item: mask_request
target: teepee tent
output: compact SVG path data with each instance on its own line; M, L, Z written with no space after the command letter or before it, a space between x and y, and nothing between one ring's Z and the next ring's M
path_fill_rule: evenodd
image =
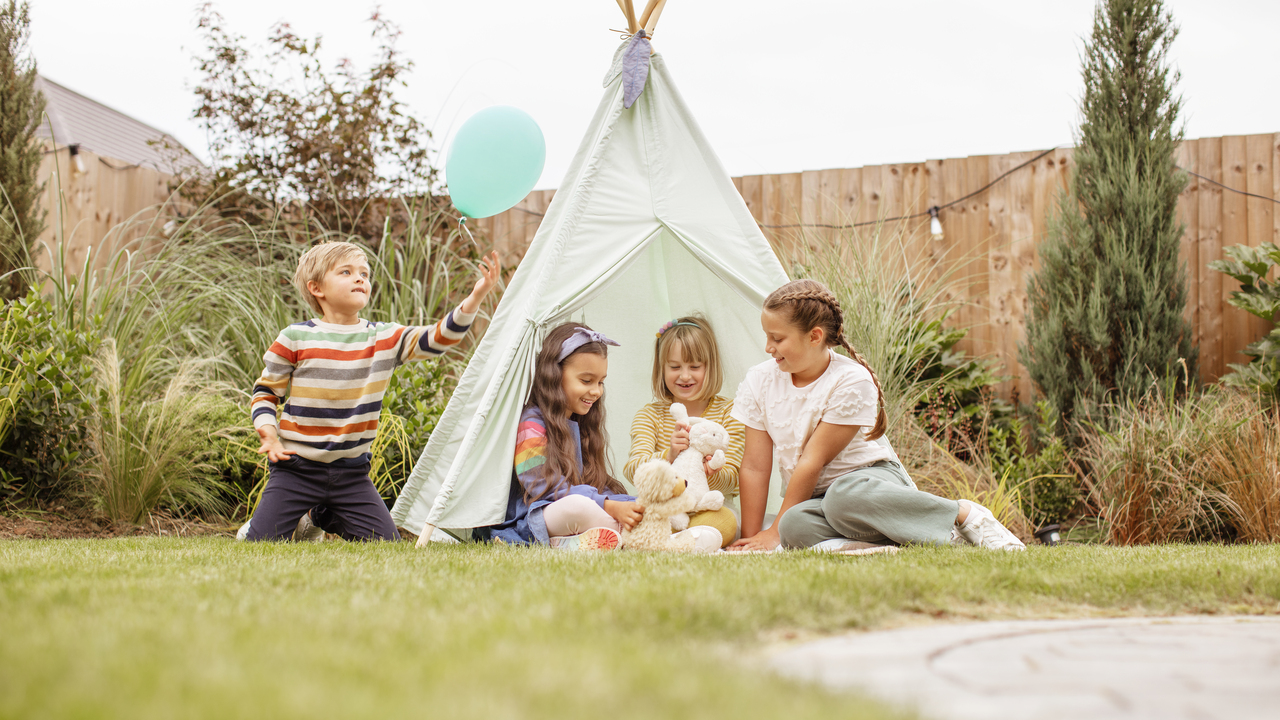
M747 368L766 359L759 317L764 297L789 279L677 91L660 54L649 57L647 80L637 98L634 78L635 40L621 46L605 79L605 94L566 176L436 428L391 512L398 526L424 530L420 542L427 542L435 528L476 528L501 521L508 501L518 419L532 383L534 361L547 330L568 319L582 322L622 343L609 354L606 426L616 475L628 455L630 420L642 405L652 401L650 379L655 332L666 320L701 311L717 330L726 381L720 393L732 397ZM646 34L627 11L631 31L642 37L651 33L665 0L655 0L645 14Z

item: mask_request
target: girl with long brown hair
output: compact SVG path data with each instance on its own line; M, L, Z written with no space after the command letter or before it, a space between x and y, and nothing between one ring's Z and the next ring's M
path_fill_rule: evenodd
M734 545L740 549L811 548L841 552L888 552L903 544L970 544L992 549L1021 550L1026 547L984 507L968 500L953 501L917 490L889 448L876 442L885 433L886 417L880 381L866 360L844 337L843 311L837 298L820 282L799 279L777 289L765 300L762 321L770 360L751 368L738 390L732 414L746 426L746 447L739 475L743 539ZM784 501L772 526L762 528L775 449L784 487ZM837 345L848 353L847 357L832 351Z
M581 323L566 323L550 330L536 359L533 386L518 426L512 483L504 522L486 529L489 538L516 544L541 543L566 549L611 549L617 546L621 529L635 527L644 510L608 472L606 453L605 411L603 403L604 383L607 372L607 346L619 344Z

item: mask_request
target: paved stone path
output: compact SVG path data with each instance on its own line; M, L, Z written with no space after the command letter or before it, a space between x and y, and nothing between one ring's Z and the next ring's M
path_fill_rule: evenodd
M783 675L819 682L834 689L857 689L935 720L1055 719L1100 720L1109 719L1280 720L1280 617L1177 617L1173 618L989 622L919 627L842 636L792 646L770 656L768 663Z

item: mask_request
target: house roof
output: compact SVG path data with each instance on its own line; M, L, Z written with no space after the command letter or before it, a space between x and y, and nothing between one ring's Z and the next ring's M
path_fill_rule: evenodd
M49 122L40 124L38 136L49 138L52 125L52 138L57 146L78 145L85 150L132 165L147 166L164 172L173 173L182 168L201 165L198 159L171 135L72 90L41 75L36 82L37 88L44 94Z

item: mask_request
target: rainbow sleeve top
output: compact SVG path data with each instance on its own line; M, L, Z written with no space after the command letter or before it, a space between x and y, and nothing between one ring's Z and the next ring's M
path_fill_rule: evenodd
M376 433L384 395L393 370L402 363L436 357L460 342L476 317L457 308L433 326L412 326L366 321L353 325L336 325L315 320L290 325L282 331L264 356L265 369L252 390L251 413L255 428L270 425L276 426L284 447L309 460L328 463L365 462ZM284 406L277 417L278 405L283 402Z

